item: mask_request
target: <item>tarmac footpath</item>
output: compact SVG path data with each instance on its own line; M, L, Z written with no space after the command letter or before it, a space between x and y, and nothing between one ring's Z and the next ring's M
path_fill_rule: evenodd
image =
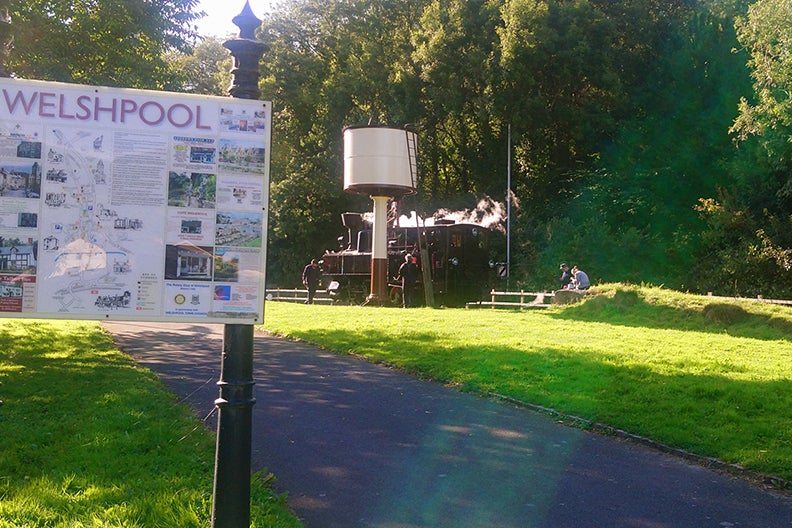
M256 332L254 344L255 405L253 409L252 470L270 470L277 478L276 489L288 492L288 503L309 528L792 528L792 498L644 446L562 425L548 417L510 404L470 395L354 358L336 355L304 343L283 340ZM222 347L223 325L125 322L103 322L118 347L155 373L214 430Z

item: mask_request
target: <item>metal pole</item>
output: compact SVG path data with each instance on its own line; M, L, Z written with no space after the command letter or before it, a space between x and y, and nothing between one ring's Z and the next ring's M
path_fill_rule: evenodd
M220 396L215 402L218 412L218 419L212 513L212 528L248 528L250 524L250 480L251 470L252 408L255 403L253 372L253 325L227 324L224 328L224 335L221 370L219 383ZM240 29L239 37L223 43L235 60L231 71L233 78L229 91L232 97L247 99L258 99L259 62L264 50L264 45L255 39L255 30L262 23L252 12L247 1L242 12L232 20Z
M511 262L511 247L510 236L511 214L511 204L512 200L511 191L511 124L508 125L507 142L507 190L506 194L507 206L507 225L506 274L506 291L509 291L510 268Z
M222 364L219 384L221 396L214 402L219 411L217 431L212 516L212 528L247 528L250 524L250 498L252 407L255 403L253 392L253 325L227 324L224 329Z

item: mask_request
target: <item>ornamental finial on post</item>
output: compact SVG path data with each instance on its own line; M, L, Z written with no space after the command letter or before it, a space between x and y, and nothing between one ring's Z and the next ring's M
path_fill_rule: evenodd
M232 19L235 25L241 29L237 38L224 42L223 46L229 49L234 60L233 66L231 70L232 81L228 91L232 97L246 99L259 99L260 93L258 88L259 74L259 62L266 46L255 38L255 30L261 25L261 21L253 13L247 0L241 13Z

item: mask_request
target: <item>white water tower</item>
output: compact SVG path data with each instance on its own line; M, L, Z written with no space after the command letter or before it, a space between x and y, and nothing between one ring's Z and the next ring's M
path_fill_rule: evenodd
M374 216L372 245L370 302L384 302L387 298L387 206L388 200L416 193L417 157L417 133L407 128L376 126L359 126L344 128L344 188L346 192L369 195L372 199Z

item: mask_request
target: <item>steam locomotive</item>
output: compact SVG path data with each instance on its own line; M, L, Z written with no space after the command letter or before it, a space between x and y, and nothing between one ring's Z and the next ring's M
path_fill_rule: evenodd
M434 225L422 227L402 227L389 223L387 231L388 291L392 301L397 303L401 296L401 286L396 281L399 266L404 262L406 254L412 254L421 272L416 286L416 299L425 302L427 298L433 299L435 305L459 306L468 301L481 299L489 292L496 277L496 265L490 258L489 246L491 230L472 223L457 223L452 220L435 220ZM328 293L338 301L351 303L364 302L370 290L372 246L372 228L361 213L343 213L341 219L348 232L339 237L339 251L326 251L321 260L321 267ZM428 278L429 284L424 283L424 278Z

